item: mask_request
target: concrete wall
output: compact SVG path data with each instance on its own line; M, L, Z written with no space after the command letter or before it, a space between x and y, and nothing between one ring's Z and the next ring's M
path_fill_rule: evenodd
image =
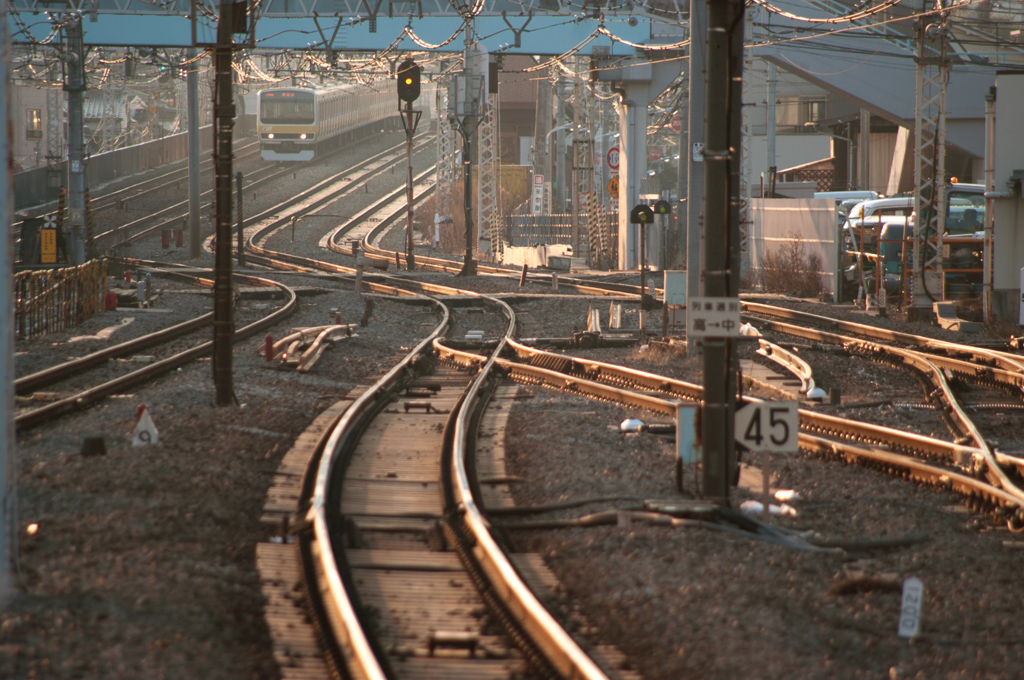
M823 265L822 277L825 289L830 294L835 295L837 282L839 278L839 254L838 231L834 201L830 199L751 199L748 213L751 223L748 234L751 268L760 268L765 253L791 242L795 239L802 243L807 254L819 253Z

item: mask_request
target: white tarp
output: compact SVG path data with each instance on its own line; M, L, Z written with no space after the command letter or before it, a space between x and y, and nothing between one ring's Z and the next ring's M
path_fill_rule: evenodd
M766 253L791 243L795 240L802 244L806 254L818 253L822 263L821 274L825 290L828 294L835 295L840 263L840 246L835 201L831 199L751 199L748 210L750 221L748 236L748 247L750 254L750 264L753 269L759 269Z

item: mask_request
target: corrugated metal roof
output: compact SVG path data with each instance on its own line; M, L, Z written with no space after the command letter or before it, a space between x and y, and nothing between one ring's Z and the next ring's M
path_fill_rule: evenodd
M83 101L83 117L86 119L101 119L106 115L124 119L125 115L125 105L126 93L120 93L114 94L98 92L93 92Z

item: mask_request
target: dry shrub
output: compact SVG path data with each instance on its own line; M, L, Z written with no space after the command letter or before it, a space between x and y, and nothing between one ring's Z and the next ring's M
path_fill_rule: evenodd
M794 233L789 236L792 240L774 249L766 250L761 268L757 270L757 279L764 291L791 294L800 297L817 297L823 290L822 261L819 253L807 254L803 245L799 240L799 236Z

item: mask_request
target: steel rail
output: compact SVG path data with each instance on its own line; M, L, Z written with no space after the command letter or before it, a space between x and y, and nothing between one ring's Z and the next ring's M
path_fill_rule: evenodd
M187 164L185 168L177 168L131 185L92 197L93 201L91 208L94 214L117 204L119 199L126 195L132 199L138 198L145 194L168 187L172 182L180 181L177 176L186 177L188 172ZM246 157L253 155L253 146L258 154L259 148L258 140L236 150ZM54 208L58 201L48 201L35 208ZM56 216L56 210L52 209L39 214L34 217ZM212 167L212 159L200 161L202 166ZM19 233L25 222L19 222L15 226Z
M955 461L967 454L975 456L982 452L979 448L966 447L888 428L860 423L878 439L887 439L890 446L900 440L896 450L888 451L873 447L870 443L829 440L811 432L801 431L799 435L800 447L814 453L836 456L850 460L872 461L904 470L921 480L938 484L972 498L983 495L992 506L1003 509L1015 508L1012 521L1024 521L1024 501L1012 490L1004 488L1000 480L986 481L943 466L939 467L919 458L900 452L920 450L945 453L944 458ZM574 376L553 377L551 369L499 362L511 378L522 382L563 389L582 396L618 402L664 413L674 413L678 402L643 393L633 393L627 400L620 400L617 395L631 390L616 390L596 381L617 374L634 380L645 388L670 384L673 396L686 393L696 396L698 401L703 390L700 386L619 366L587 360L570 359L581 364L589 364L589 378ZM816 421L813 429L823 431L835 428L845 428L850 421L800 409L801 428L805 429L808 420ZM510 340L509 344L520 356L545 355L561 359L568 358L531 348ZM473 355L462 351L460 361L474 363ZM1020 465L1020 461L1005 456L1002 463ZM746 401L757 402L762 400L746 397ZM459 351L448 348L446 352L453 353Z
M473 539L468 549L459 551L464 558L471 553L478 568L486 574L491 591L498 595L509 612L554 669L564 678L595 680L606 680L606 675L555 620L526 585L492 536L488 524L474 498L466 463L471 433L471 417L484 385L490 379L499 355L514 332L516 321L515 313L509 305L494 298L485 298L501 306L509 321L507 330L487 359L468 390L455 422L452 458L452 477L456 507L446 510L446 523L459 523L472 534ZM436 339L433 346L440 352L443 345ZM452 527L451 532L460 534L460 527Z
M981 384L1014 389L1024 398L1024 371L1019 372L1010 368L994 368L990 365L975 363L947 356L927 353L916 350L901 350L913 352L917 356L924 357L937 366L963 379ZM894 346L875 343L818 329L795 325L780 321L753 316L745 315L744 319L749 322L754 321L784 334L841 346L848 351L866 356L886 354L890 349L899 350Z
M800 390L805 395L815 388L812 369L810 365L795 353L762 338L758 338L759 346L757 353L792 372L801 382Z
M393 166L404 158L405 144L403 143L374 155L320 182L289 199L245 220L247 224L267 223L259 227L246 240L247 248L258 253L264 252L258 242L268 237L272 232L289 224L292 216L299 212L307 213L331 202L361 183ZM376 163L383 163L367 170L353 179L347 176ZM290 208L308 200L301 211L285 212ZM414 153L426 148L427 143L423 143L414 149ZM343 185L337 188L332 185ZM395 156L388 160L389 155Z
M359 620L354 603L341 578L337 556L341 551L333 542L328 519L328 502L335 475L340 473L342 459L347 449L352 446L362 427L375 411L381 400L389 400L391 392L405 376L417 358L429 349L433 340L446 330L450 319L448 307L435 302L443 312L442 321L400 361L369 389L357 398L334 427L328 439L317 467L311 500L306 519L311 526L317 548L315 559L318 576L325 584L329 597L326 601L332 634L341 645L338 651L343 657L334 661L354 668L353 676L371 680L386 680L386 675Z
M754 302L741 302L742 309L752 314L759 314L817 324L827 327L872 338L937 352L941 351L951 357L960 356L976 357L979 361L983 360L1008 372L1024 374L1024 357L1004 352L944 341L856 323Z
M214 342L208 341L197 346L148 365L140 369L88 389L72 396L16 416L15 422L18 430L24 430L67 412L81 408L110 394L183 365L196 358L212 352ZM263 318L235 331L233 335L233 343L249 337L259 331L277 323L294 311L297 299L294 290L284 284L260 277L236 274L237 279L256 284L280 288L288 295L288 300L281 308ZM134 264L171 276L186 276L180 273L169 270L166 264L133 259ZM212 279L200 279L212 287Z
M404 151L404 143L374 155L302 192L285 202L244 220L246 223L264 219L285 207L297 204L348 174L383 160L390 154L396 154L395 159L390 163L348 180L345 191L401 160L397 152ZM116 248L127 242L132 242L163 228L173 226L184 215L179 212L165 221L138 231L126 237L123 235L159 216L187 207L187 200L170 206L155 213L96 235L96 239L105 238L109 236L122 237L109 247ZM258 187L295 172L295 168L283 163L276 163L266 168L266 174L256 179L250 178L247 189ZM201 193L205 198L212 194L211 190Z
M172 170L162 175L110 193L93 200L92 210L94 217L101 211L133 201L163 190L170 189L173 184L177 190L183 181L187 180L189 168L185 167ZM236 150L235 162L246 160L259 153L259 143L255 142ZM212 157L201 161L201 173L210 173L213 168Z
M95 234L94 239L98 241L104 239L115 238L116 242L109 246L108 250L133 242L160 229L172 226L188 215L189 199L186 198L133 221ZM250 183L246 188L254 188L294 170L288 169L277 172L277 165L259 169L265 171L264 175L254 180L250 179ZM214 193L213 188L201 192L200 201L204 198L210 198ZM137 229L153 220L167 218L163 222L141 229Z
M942 394L945 405L937 404L947 421L962 436L970 437L977 445L977 453L995 479L1013 494L1024 498L1024 491L1006 477L1000 466L1001 461L994 454L973 422L966 414L950 388L944 372L948 370L954 374L988 384L1011 385L1023 390L1024 375L1015 375L1007 371L979 366L958 360L885 345L881 345L818 330L805 328L777 321L759 319L759 322L767 325L776 331L805 338L822 340L843 346L848 350L875 360L888 354L898 356L904 364L927 376ZM1024 473L1024 468L1015 458L1011 463ZM933 399L937 394L933 392L929 397Z
M112 358L125 356L189 332L211 323L214 315L210 312L167 328L94 352L84 356L34 373L15 380L15 389L17 394L25 394L62 380L80 371L105 362Z
M917 452L927 458L943 460L957 464L981 454L981 448L943 440L863 422L845 419L801 408L799 412L801 428L810 433L816 433L876 446L885 446L896 452ZM583 359L539 350L512 340L508 343L521 360L548 369L597 382L603 382L634 390L659 393L670 397L692 401L701 401L704 389L699 385L664 376L588 359ZM1024 474L1024 460L995 451L995 460L1002 466L1015 466Z

